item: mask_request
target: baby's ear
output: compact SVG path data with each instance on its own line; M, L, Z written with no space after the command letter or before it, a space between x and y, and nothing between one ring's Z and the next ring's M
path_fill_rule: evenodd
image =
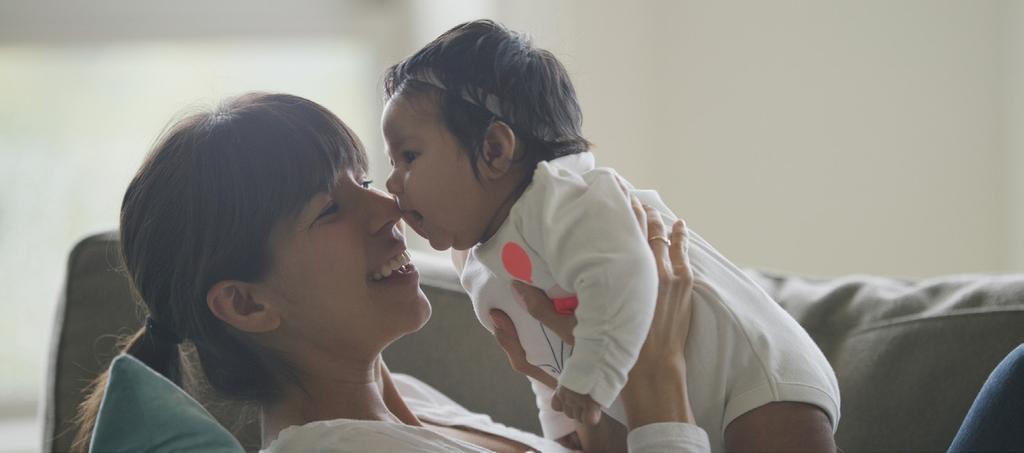
M494 121L489 127L485 135L482 148L482 155L478 162L480 173L487 179L498 179L506 174L513 166L515 162L517 142L517 138L514 132L506 123L499 121Z

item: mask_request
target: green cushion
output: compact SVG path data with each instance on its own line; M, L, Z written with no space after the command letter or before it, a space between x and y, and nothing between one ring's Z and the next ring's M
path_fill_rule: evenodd
M164 452L179 451L240 452L244 451L236 439L213 418L200 404L179 387L132 356L123 354L116 358L110 366L110 375L92 437L91 451L108 452Z

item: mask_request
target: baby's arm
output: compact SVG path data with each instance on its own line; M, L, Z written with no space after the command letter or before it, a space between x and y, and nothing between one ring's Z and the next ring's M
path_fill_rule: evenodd
M569 403L568 416L583 420L583 411L596 417L596 404L607 408L625 385L627 374L636 359L651 321L657 289L657 274L646 241L636 221L627 196L620 188L616 175L608 170L595 170L581 176L541 167L547 174L534 180L541 197L525 207L522 234L528 245L539 253L558 285L575 292L580 302L575 312L577 325L573 332L576 342L572 357L567 360L559 380L559 403Z

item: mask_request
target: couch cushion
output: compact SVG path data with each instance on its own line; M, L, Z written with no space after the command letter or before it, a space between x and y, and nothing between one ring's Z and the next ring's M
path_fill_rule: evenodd
M842 415L837 435L840 446L849 451L882 450L896 451L945 450L987 375L1005 354L1024 341L1024 276L964 275L916 281L860 276L831 279L812 279L780 274L750 272L757 282L807 329L836 370L842 394ZM81 390L116 354L114 334L130 334L142 324L118 261L116 234L108 233L88 237L76 246L69 260L67 281L54 333L48 386L46 450L67 451L73 431L70 421L81 398ZM500 349L476 320L466 296L451 284L433 284L424 278L424 289L434 306L434 317L422 331L399 340L384 353L390 368L417 376L471 409L492 415L496 421L537 431L536 412L527 382L510 369ZM258 423L234 406L197 393L198 386L185 385L248 449L259 448Z
M838 445L848 451L939 451L947 448L988 374L1003 357L1024 340L1024 275L962 275L914 281L862 276L852 276L828 280L751 272L757 282L805 327L824 352L835 370L841 389L842 414L837 434Z
M195 400L173 383L130 355L121 355L111 363L109 377L93 434L91 450L106 452L168 452L191 451L220 452L243 452L242 445L226 430Z

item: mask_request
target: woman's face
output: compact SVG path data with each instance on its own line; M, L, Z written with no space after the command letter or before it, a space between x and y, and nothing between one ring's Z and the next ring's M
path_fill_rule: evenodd
M431 308L419 286L418 273L408 260L398 207L391 197L364 184L363 174L341 175L332 192L317 194L303 207L295 219L278 224L271 237L272 269L262 286L282 317L278 333L303 351L324 353L336 357L338 353L373 357L392 341L423 326L429 317Z

